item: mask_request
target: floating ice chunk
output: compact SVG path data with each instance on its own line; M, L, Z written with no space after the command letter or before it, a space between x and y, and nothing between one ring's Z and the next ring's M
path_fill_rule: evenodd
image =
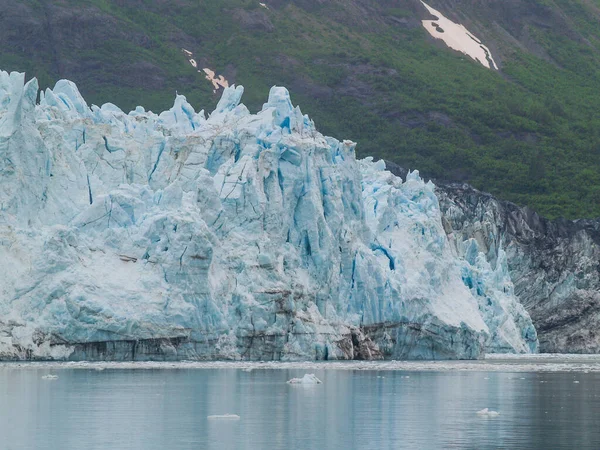
M491 410L488 409L488 407L476 412L477 415L484 417L494 417L499 416L499 412Z
M291 384L298 384L309 385L320 384L323 382L317 378L314 374L306 374L301 378L293 378L291 379L286 383Z
M225 414L221 415L211 415L207 416L207 419L212 420L239 420L241 416L234 414Z
M48 374L43 376L42 375L42 379L49 380L53 380L58 379L58 375Z
M579 384L579 381L575 380L572 382L575 384Z

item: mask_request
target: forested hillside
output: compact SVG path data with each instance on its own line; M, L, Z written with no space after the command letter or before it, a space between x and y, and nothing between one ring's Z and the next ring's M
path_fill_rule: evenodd
M0 68L36 75L44 87L63 77L75 81L88 101L99 104L110 101L127 110L139 104L156 111L170 107L176 91L186 96L196 109L212 110L220 93L188 61L182 48L194 53L199 68L207 67L246 89L244 101L253 111L261 107L272 84L287 86L294 102L310 115L326 134L357 141L359 154L385 158L435 178L464 181L516 203L529 206L551 218L561 216L571 218L600 216L600 42L600 1L594 0L431 0L429 4L476 35L491 50L500 70L488 69L429 35L420 21L432 18L419 0L332 0L268 1L262 6L258 1L128 0L0 0Z

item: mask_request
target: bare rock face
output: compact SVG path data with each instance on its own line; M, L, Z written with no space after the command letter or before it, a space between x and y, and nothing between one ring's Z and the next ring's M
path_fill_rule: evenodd
M338 347L342 350L348 360L378 360L385 359L379 347L369 336L365 334L363 329L359 328L353 327L347 335L342 339L337 342Z
M511 203L498 200L489 194L483 193L465 184L438 184L436 191L439 198L447 234L457 247L467 239L475 239L493 268L497 261L499 248L503 248L506 253L509 271L517 297L530 314L538 334L541 352L596 353L600 351L600 337L598 332L600 321L600 220L548 220L527 208L521 208Z

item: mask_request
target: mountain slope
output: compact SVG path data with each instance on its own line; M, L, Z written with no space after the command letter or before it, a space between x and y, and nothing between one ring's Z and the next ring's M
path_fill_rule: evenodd
M501 70L489 70L430 36L420 22L432 18L419 0L271 1L263 8L258 2L242 0L214 2L180 0L176 2L132 0L27 0L20 2L0 1L0 68L38 74L43 87L63 77L75 80L91 102L99 104L116 99L118 105L129 110L139 102L156 111L169 107L174 91L184 93L193 105L212 106L217 102L212 85L189 64L181 48L193 51L200 68L208 67L232 82L246 86L245 100L251 110L258 110L269 88L275 84L288 86L297 102L313 116L323 132L357 140L359 154L383 157L440 179L464 181L522 205L527 205L549 217L600 217L600 120L595 112L600 100L598 2L583 0L489 0L432 0L428 3L449 18L468 27L491 51Z

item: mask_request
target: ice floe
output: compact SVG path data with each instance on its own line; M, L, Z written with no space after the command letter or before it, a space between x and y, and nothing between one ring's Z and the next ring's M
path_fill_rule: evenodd
M301 378L293 378L286 382L289 384L297 384L310 385L321 384L322 382L321 380L317 378L314 374L306 374Z
M488 409L488 407L476 412L477 415L484 417L495 417L500 415L499 412L491 410Z
M212 420L239 420L241 416L234 414L224 414L220 415L211 415L207 416L207 419Z

